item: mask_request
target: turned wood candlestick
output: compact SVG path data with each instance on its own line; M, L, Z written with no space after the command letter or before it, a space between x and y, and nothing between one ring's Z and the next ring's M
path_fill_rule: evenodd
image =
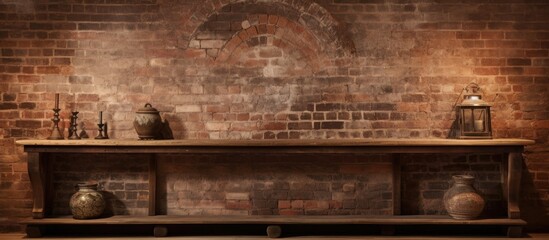
M60 140L64 139L64 137L59 128L59 120L60 122L59 113L60 109L56 106L57 107L53 109L54 113L54 117L51 119L53 123L53 126L51 134L47 139L54 140ZM58 103L55 104L58 105Z
M97 124L98 126L98 135L94 138L97 139L107 139L109 138L104 135L104 128L105 124L101 123Z
M69 129L69 134L68 138L71 139L81 139L77 132L77 127L78 111L74 111L76 112L71 112L71 125Z

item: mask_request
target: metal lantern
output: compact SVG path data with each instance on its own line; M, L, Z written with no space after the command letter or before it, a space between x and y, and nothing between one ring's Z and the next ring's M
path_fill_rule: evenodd
M471 83L464 89L468 92L464 96L463 101L457 105L457 109L459 120L459 138L464 139L492 139L492 132L490 110L491 105L482 100L482 94L480 94L480 87L475 83Z

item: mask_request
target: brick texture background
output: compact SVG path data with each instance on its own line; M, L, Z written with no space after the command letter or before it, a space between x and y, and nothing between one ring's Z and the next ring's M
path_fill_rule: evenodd
M158 207L161 214L178 215L315 215L323 214L348 215L352 214L375 215L383 215L392 214L392 167L390 159L380 156L365 157L341 155L324 156L304 155L297 158L281 154L274 156L251 155L243 156L232 156L229 162L225 156L206 157L202 156L175 156L162 158L159 169L160 203Z
M51 123L54 93L61 93L62 122L66 133L69 109L80 110L81 125L92 137L99 110L109 124L111 138L137 138L132 126L134 112L149 101L169 124L176 139L448 138L455 117L453 106L464 86L471 82L479 83L493 106L494 137L516 137L536 140L536 144L526 150L521 204L524 216L532 228L549 225L549 5L546 0L445 0L436 2L424 0L305 0L301 1L203 0L0 0L0 231L19 231L18 219L30 216L32 201L25 154L13 143L18 139L42 139L48 136ZM184 176L168 171L162 177L166 184L166 212L180 213L182 205L201 212L197 195L206 194L183 183L199 179L211 188L227 185L221 192L224 204L217 202L211 190L211 214L224 213L223 209L235 213L285 212L313 213L312 209L341 214L337 192L354 189L356 200L366 193L353 174L345 171L346 162L336 162L312 171L318 173L333 170L331 178L352 176L348 182L329 182L297 174L291 179L283 174L265 179L273 185L257 185L251 180L270 167L291 172L311 168L300 162L293 168L283 162L275 166L256 165L244 158L245 178L213 177L199 164L191 166L196 175ZM430 163L441 156L412 156L404 166L404 211L413 214L443 213L438 203L452 173L472 173L480 179L477 187L490 197L490 208L496 213L501 206L501 193L490 190L502 185L497 176L501 156L452 156L453 163ZM66 213L65 201L75 182L92 178L102 182L116 204L130 207L112 209L117 214L141 214L147 198L145 163L139 161L109 165L108 159L99 160L96 164L86 163L87 156L60 156L56 159L57 213ZM332 197L277 198L277 202L260 202L261 191L286 192L312 186L321 190L329 187ZM388 203L380 203L377 207L353 205L353 208L382 214ZM171 164L175 169L192 163L168 158L162 164ZM83 171L70 163L75 158L90 171ZM133 176L125 169L126 165L142 171ZM235 169L229 165L222 165L219 169L227 174ZM108 176L100 174L103 169L113 169ZM232 191L230 184L242 187Z

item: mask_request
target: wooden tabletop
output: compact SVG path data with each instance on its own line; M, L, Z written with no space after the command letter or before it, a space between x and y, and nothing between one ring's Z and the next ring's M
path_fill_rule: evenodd
M357 146L520 146L531 145L535 143L533 140L521 139L482 139L478 140L450 139L326 139L318 140L303 139L281 140L146 140L124 139L88 140L19 140L15 142L19 145L28 146L125 146L164 146L168 147L187 146L224 147L288 147L297 146L301 147L316 146L320 147Z

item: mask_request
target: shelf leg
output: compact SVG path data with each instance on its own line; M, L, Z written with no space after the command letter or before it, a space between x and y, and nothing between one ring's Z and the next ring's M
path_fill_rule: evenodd
M31 225L27 225L26 228L26 233L28 238L41 238L42 236L42 228L39 226Z
M520 194L521 179L522 169L522 152L510 152L508 155L508 163L507 184L508 194L507 198L508 202L508 218L513 219L520 219L520 210L519 206Z
M45 201L46 191L45 193L46 185L46 170L45 166L46 156L44 153L28 153L28 172L32 188L33 194L33 202L32 217L35 219L40 219L44 218L45 214Z
M507 229L507 236L510 238L518 238L522 237L522 229L524 229L520 226L509 226Z
M149 157L149 177L148 181L149 187L149 200L148 215L151 216L155 216L157 213L156 206L156 202L157 180L157 162L155 156L155 154L151 154Z
M392 182L393 180L392 189L393 193L392 196L393 206L393 210L392 208L393 215L401 215L401 182L401 155L399 154L393 154L392 164L393 166L393 177Z
M168 235L168 231L167 226L159 225L158 225L154 227L154 237L166 237Z
M279 238L281 236L282 230L280 226L278 225L269 225L266 230L268 238Z

